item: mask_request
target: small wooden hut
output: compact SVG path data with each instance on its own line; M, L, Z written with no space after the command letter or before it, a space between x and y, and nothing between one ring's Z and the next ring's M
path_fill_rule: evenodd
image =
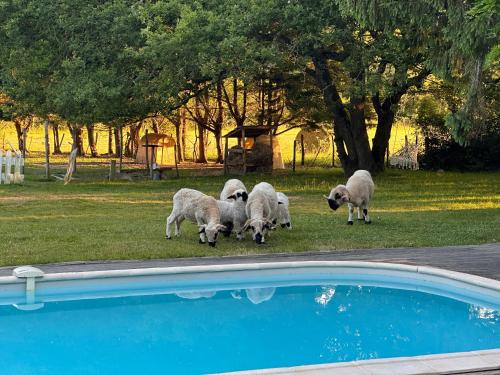
M233 173L240 174L244 174L249 171L253 171L268 172L274 169L284 169L278 138L272 134L273 128L264 126L244 126L238 127L224 135L225 140L224 167L225 174ZM237 138L237 145L229 148L229 138Z

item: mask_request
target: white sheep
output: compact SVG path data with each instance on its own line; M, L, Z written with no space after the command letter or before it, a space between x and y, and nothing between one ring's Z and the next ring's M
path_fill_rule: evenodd
M253 238L257 244L265 243L265 235L269 229L273 228L277 218L278 210L278 199L274 188L268 182L261 182L255 186L249 195L246 206L246 212L248 219L243 229L251 228L253 232Z
M371 223L368 213L368 206L374 192L374 184L371 176L369 172L365 170L358 170L349 178L345 186L343 185L339 185L331 190L330 194L327 198L330 208L335 211L337 209L344 203L348 203L349 209L348 224L353 225L353 215L354 207L357 207L358 215L358 220L363 220L367 224ZM361 216L360 208L361 210L362 208L363 216Z
M237 189L229 196L227 201L223 200L218 200L217 202L220 213L220 222L227 227L227 231L223 232L226 237L230 235L231 231L234 231L237 235L237 239L239 240L243 239L243 228L247 220L247 217L245 209L248 196L246 192L242 189Z
M277 192L278 204L278 222L281 226L283 228L287 227L290 231L292 229L290 213L289 212L289 200L287 196L283 193L281 192Z
M223 200L228 200L229 197L233 195L236 191L241 190L247 195L248 195L248 191L245 186L243 182L238 179L231 179L227 181L226 182L220 195L220 200L225 201Z
M166 238L170 240L170 227L175 221L175 235L180 236L180 224L186 219L198 224L199 229L200 243L205 243L206 237L210 246L215 247L216 242L219 231L223 231L227 229L224 225L220 224L220 214L216 199L206 195L196 190L184 188L176 192L173 197L173 204L172 213L167 217L166 232Z

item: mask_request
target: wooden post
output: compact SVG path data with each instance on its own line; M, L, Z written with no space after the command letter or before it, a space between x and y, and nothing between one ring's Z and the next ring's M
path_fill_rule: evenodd
M116 160L112 159L114 160L111 160L110 168L109 179L110 181L115 179L116 175Z
M305 164L305 156L304 141L304 137L302 133L301 135L301 166L304 166Z
M224 174L226 175L229 173L227 161L228 161L228 137L226 137L225 140L225 144L224 161Z
M76 125L74 125L72 126L73 140L72 151L76 148L78 148L77 137L77 130ZM73 173L76 173L77 165L76 160L76 156L73 163Z
M242 139L243 155L243 173L245 176L247 168L246 163L246 148L245 143L246 145L245 130L243 126L242 129L242 136L241 141Z
M271 171L275 170L274 169L274 157L273 142L273 138L272 131L270 131L270 139L271 157Z
M47 181L50 177L50 163L49 156L50 152L49 137L49 132L48 127L49 123L47 119L45 119L44 122L45 143L45 173ZM23 148L25 147L27 146L23 146Z
M332 167L335 167L335 148L334 135L332 135Z
M386 152L386 166L389 167L389 155L390 157L389 149L389 145L387 145Z
M146 161L146 169L148 173L150 169L149 166L149 150L148 135L148 131L146 128L145 135L145 145L146 151L145 149Z
M119 170L120 174L122 172L123 154L123 129L120 125L119 131L120 139L120 147L119 152L120 150L119 157Z
M177 149L178 145L176 145L178 144L174 145L174 156L176 172L176 176L177 178L179 177L178 164L178 160Z
M295 172L296 168L296 150L297 142L295 139L293 142L293 156L292 167L292 171Z
M26 145L27 137L27 130L25 127L23 130L23 144L22 157L24 162L22 163L21 168L21 173L24 174L25 172L26 153L27 143Z

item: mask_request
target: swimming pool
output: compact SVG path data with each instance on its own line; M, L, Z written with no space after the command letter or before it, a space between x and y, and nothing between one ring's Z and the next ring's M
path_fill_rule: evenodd
M497 281L421 267L353 262L302 262L291 263L193 267L45 275L37 281L32 311L27 307L23 281L16 278L0 278L0 362L4 373L27 374L75 374L134 373L158 372L176 374L198 374L340 362L369 359L471 351L500 348L500 289Z

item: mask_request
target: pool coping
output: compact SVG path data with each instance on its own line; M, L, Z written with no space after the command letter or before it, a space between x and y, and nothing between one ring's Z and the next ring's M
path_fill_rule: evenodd
M101 279L140 276L172 275L188 273L205 273L264 270L315 267L358 268L366 270L385 270L420 275L425 279L435 277L451 282L464 283L476 288L486 289L492 293L500 293L500 281L479 276L427 266L418 266L403 264L357 261L300 261L292 262L241 263L233 264L170 267L89 271L68 272L45 274L37 279L37 283L42 282L95 279ZM333 370L337 375L348 374L357 375L386 374L428 374L492 370L500 369L500 348L498 349L409 357L404 357L301 366L294 367L233 372L231 374L249 375L298 373L303 374L330 374ZM27 282L15 276L1 276L0 285L7 284L21 284Z

